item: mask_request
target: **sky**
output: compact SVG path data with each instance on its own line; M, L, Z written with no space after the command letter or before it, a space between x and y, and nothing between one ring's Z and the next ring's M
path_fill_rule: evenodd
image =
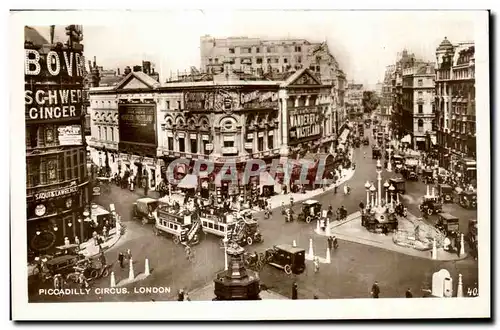
M442 11L415 11L411 12L399 11L199 11L142 12L122 12L105 21L97 19L90 24L84 24L84 35L85 57L89 60L95 56L99 65L107 69L113 69L140 64L143 59L153 62L163 81L170 76L170 71L187 70L192 66L200 67L200 53L199 49L200 37L208 34L217 38L240 36L271 38L303 38L315 42L327 41L329 48L350 80L372 86L383 79L386 66L394 64L398 53L405 48L420 58L435 62L435 50L445 36L453 43L468 41L474 41L474 17L470 12Z

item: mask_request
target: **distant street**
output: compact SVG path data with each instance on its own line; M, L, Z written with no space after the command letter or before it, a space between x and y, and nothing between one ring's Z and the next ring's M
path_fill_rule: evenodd
M308 299L316 295L320 298L337 298L368 297L371 286L376 279L381 286L381 297L402 297L407 288L411 288L417 297L423 294L422 289L430 289L432 273L445 267L455 279L460 272L463 276L465 292L477 282L477 262L470 258L455 262L441 262L418 258L381 249L340 240L340 248L332 253L332 264L321 264L319 273L314 274L312 264L308 260L305 274L288 276L282 271L269 266L264 267L260 275L262 283L281 294L290 296L293 280L299 284L299 298ZM122 270L116 262L118 253L130 249L133 256L136 275L144 270L144 260L148 257L152 270L152 275L140 282L127 286L131 291L134 286L162 286L171 288L171 294L145 294L139 295L131 293L122 295L50 297L54 301L64 300L79 301L127 301L172 300L180 288L190 291L212 281L216 272L222 270L224 265L224 253L219 244L220 238L209 235L198 245L193 248L196 254L194 262L187 261L182 246L176 246L169 238L153 235L151 224L143 226L138 222L131 219L131 207L143 189L133 192L113 186L109 194L98 197L95 202L106 207L113 202L127 227L127 233L116 245L106 252L108 263L115 262L113 268L118 282L128 276L128 267ZM313 238L315 253L321 256L325 254L327 243L325 238L314 233L315 223L308 224L301 222L286 223L279 209L275 209L271 219L265 220L262 212L256 214L265 242L252 245L246 249L262 251L277 244L297 242L298 246L308 249L309 238ZM371 157L371 147L363 146L355 150L354 155L356 170L354 176L348 183L352 190L351 195L344 196L342 186L338 190L337 195L331 190L315 198L322 204L325 210L330 204L335 210L343 204L349 213L357 212L360 201L366 202L366 194L364 185L367 180L376 182L375 161ZM421 182L413 183L408 182L407 186L408 196L405 200L411 201L409 211L419 216L416 202L425 192L425 186ZM461 217L461 230L465 232L464 222L473 217L475 212L462 210L459 206L449 204L453 214ZM92 286L107 287L109 283L109 277L91 284ZM390 178L394 174L383 172L383 179ZM299 202L294 211L299 212Z

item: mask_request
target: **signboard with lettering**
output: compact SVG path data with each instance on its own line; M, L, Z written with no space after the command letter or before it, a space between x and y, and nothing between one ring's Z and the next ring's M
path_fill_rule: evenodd
M240 103L244 109L252 109L273 108L278 108L278 93L269 91L265 92L260 91L256 90L258 91L253 91L249 93L240 93Z
M81 125L62 125L57 128L58 132L58 137L60 146L61 145L82 145L82 138Z
M188 92L184 93L184 105L187 110L212 110L214 106L213 107L214 101L214 92L209 92L203 91L201 92Z
M121 104L118 109L119 115L119 138L121 142L156 146L155 108L155 104Z
M51 120L77 118L81 117L82 112L83 90L83 75L85 74L84 59L80 52L73 49L69 49L64 46L55 46L44 51L44 48L36 49L25 49L25 117L27 121L38 120Z
M290 143L295 143L300 142L303 140L309 140L315 137L321 137L321 125L319 115L316 111L307 110L309 111L289 111L289 137Z
M54 190L49 191L45 191L38 193L35 194L35 200L38 201L46 200L46 199L59 197L68 195L73 194L78 192L78 186L76 185L70 185L70 186Z

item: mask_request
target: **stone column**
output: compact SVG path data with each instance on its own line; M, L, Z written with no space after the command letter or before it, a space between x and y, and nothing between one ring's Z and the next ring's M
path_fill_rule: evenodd
M310 100L311 96L309 95L308 95L304 98L306 98L305 101L305 106L309 106L310 104ZM298 106L297 104L296 106Z
M253 144L253 153L259 152L258 147L258 135L257 131L254 131Z
M294 103L294 107L299 107L299 100L300 96L295 96Z
M213 152L216 154L221 154L221 137L220 128L215 128L214 126L213 133Z
M239 141L241 148L238 150L240 150L240 154L242 154L246 155L247 153L246 149L245 148L245 144L247 131L246 122L246 114L245 116L244 114L240 116L241 123L241 132Z
M269 151L269 146L268 141L269 137L268 135L269 133L268 129L265 129L264 134L263 141L264 139L264 151Z

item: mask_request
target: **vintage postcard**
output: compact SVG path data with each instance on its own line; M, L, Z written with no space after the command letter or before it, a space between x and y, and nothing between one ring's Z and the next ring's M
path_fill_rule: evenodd
M11 187L12 287L13 319L23 320L257 320L490 317L490 174L488 53L488 11L238 11L141 11L11 12L11 125L18 134L11 140Z

